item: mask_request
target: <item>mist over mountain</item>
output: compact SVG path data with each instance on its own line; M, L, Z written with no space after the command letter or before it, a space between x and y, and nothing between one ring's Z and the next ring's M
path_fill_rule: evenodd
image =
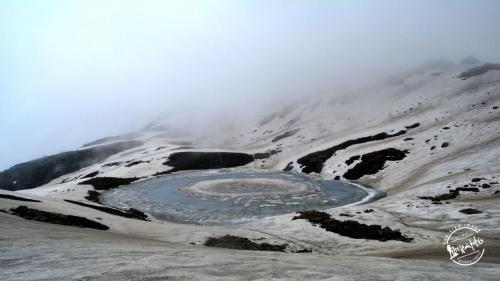
M0 36L4 39L0 49L0 130L3 136L0 141L0 169L41 156L76 148L81 144L99 138L138 130L158 118L167 119L170 124L193 132L210 131L234 125L235 121L246 123L253 122L270 108L280 106L293 99L327 93L340 95L435 58L444 57L456 63L470 54L485 62L500 62L498 24L500 8L497 1L417 1L401 5L396 1L365 2L331 1L219 1L212 3L201 1L174 1L141 3L134 1L64 1L28 2L9 1L2 4L0 15Z

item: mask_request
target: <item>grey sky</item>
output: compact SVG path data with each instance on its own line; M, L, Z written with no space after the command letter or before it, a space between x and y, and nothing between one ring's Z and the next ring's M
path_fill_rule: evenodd
M160 115L165 114L177 120L209 119L213 116L249 116L263 105L289 97L322 90L323 85L336 81L351 80L420 63L428 59L443 56L456 61L470 53L486 61L500 61L500 1L461 1L457 0L427 1L214 1L5 1L0 2L0 170L19 162L73 148L93 139L134 130L143 126Z

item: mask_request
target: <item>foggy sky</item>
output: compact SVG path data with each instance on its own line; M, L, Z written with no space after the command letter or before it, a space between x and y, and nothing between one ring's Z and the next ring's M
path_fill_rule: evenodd
M336 81L354 80L420 63L432 58L445 57L455 61L472 54L484 61L500 62L500 1L424 1L274 1L270 0L254 1L88 1L7 1L0 2L0 170L23 161L77 147L93 139L137 130L161 115L182 122L207 123L214 116L250 118L258 114L262 106L306 93L313 93Z

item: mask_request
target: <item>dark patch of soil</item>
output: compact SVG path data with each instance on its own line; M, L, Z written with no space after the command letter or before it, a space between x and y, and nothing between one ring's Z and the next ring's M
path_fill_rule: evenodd
M83 217L71 215L66 215L59 213L42 211L24 206L18 206L20 207L10 209L11 213L18 216L28 220L32 220L49 223L56 224L64 225L73 226L84 228L91 228L101 230L108 230L109 227L100 223L88 219Z
M42 202L42 201L31 199L20 197L12 195L4 194L0 194L0 198L6 199L19 201L32 202Z
M485 73L490 70L500 70L500 64L498 64L486 63L482 65L477 67L474 67L462 73L457 77L459 78L466 79L471 77L481 75Z
M478 214L482 213L481 211L474 209L470 208L466 208L466 209L459 210L459 212L466 214Z
M346 141L340 144L334 146L327 149L311 153L302 157L297 160L297 164L298 163L303 166L302 172L307 173L321 173L325 162L334 155L337 151L345 149L353 145L360 144L368 142L377 141L398 136L405 134L408 131L402 130L393 134L388 134L384 132L374 135ZM410 129L418 127L418 123L406 127L410 127Z
M344 162L348 165L348 166L352 164L355 161L359 159L360 159L361 156L360 155L356 155L349 158L349 159Z
M314 225L317 225L326 230L344 236L356 239L367 239L383 241L394 240L405 242L411 242L414 238L409 238L401 234L401 232L397 230L393 230L388 227L383 228L379 225L369 225L350 220L344 221L340 221L333 218L327 213L313 210L314 211L308 211L300 212L299 215L294 217L293 220L300 219L306 219Z
M136 181L140 178L135 177L131 178L125 178L105 177L97 177L78 183L80 185L91 185L97 190L107 190L118 187L119 186L129 184L132 182Z
M0 186L5 189L10 190L18 190L35 188L63 175L77 171L83 168L102 161L112 155L128 149L142 145L142 142L136 141L125 141L84 149L65 152L41 158L16 165L0 173Z
M173 167L170 171L165 171L169 173L186 170L192 170L215 169L235 167L245 165L255 160L253 156L245 153L229 152L178 152L170 155L167 161L162 164Z
M211 237L206 240L204 246L225 248L243 250L269 251L284 252L288 244L276 245L265 243L256 243L247 238L230 235L226 235L221 237Z
M294 129L296 130L288 131L282 134L277 136L270 141L272 142L276 142L280 140L294 135L299 131L301 130L299 129Z
M90 178L95 176L99 174L99 171L96 171L92 172L82 177L83 178Z
M113 208L88 204L82 202L66 199L64 201L74 204L90 208L104 212L110 214L127 218L131 218L140 220L149 221L148 216L142 212L135 209L131 208L128 210L121 210Z
M85 199L90 201L93 202L101 204L99 203L101 203L99 199L100 192L98 192L94 190L89 190L87 191L88 195L84 197Z
M378 172L383 169L386 161L394 161L401 160L405 158L408 151L406 150L400 150L393 148L389 148L382 150L376 151L362 155L361 162L357 164L346 172L343 177L350 180L356 180L366 175L376 174Z

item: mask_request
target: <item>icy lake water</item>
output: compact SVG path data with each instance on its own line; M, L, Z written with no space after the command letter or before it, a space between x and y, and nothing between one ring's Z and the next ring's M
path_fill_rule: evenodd
M312 209L321 210L340 206L357 202L368 196L368 192L364 189L357 186L339 181L326 180L312 176L287 172L259 170L231 170L192 171L154 178L105 192L101 196L101 200L104 204L122 208L135 208L148 213L159 219L179 222L203 224L230 224L246 222L264 217Z

